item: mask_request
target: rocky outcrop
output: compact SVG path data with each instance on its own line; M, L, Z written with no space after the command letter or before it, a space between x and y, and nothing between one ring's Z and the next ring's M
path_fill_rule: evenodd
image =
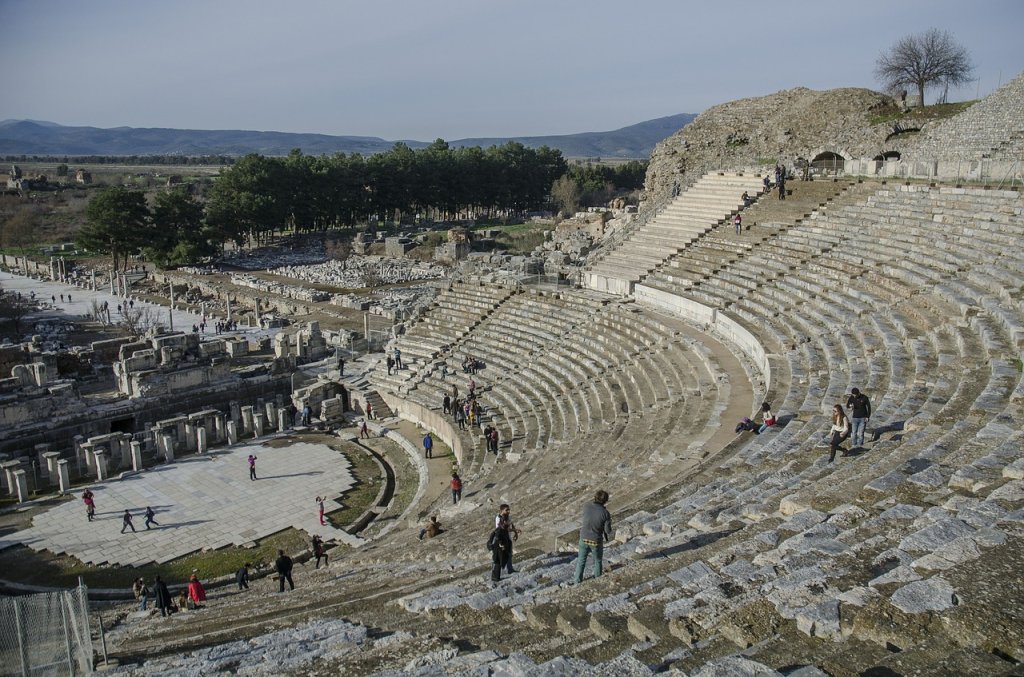
M820 153L833 152L847 158L873 157L888 151L901 151L901 144L907 144L898 137L886 141L893 130L891 125L883 122L872 124L872 118L893 104L891 97L866 89L845 88L824 91L796 88L761 97L743 99L715 106L702 113L690 124L658 144L652 155L645 183L645 200L652 201L670 194L677 181L682 188L689 185L707 171L775 165L778 161L793 168L798 158L811 160Z

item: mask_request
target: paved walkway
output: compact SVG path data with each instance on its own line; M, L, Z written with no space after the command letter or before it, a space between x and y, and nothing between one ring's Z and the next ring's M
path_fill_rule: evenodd
M80 490L74 491L74 499L34 517L32 527L0 538L0 549L16 544L68 554L90 564L142 565L152 562L163 563L199 550L249 543L292 526L325 539L357 545L361 540L336 527L320 527L315 497L328 495L327 512L338 507L334 500L354 485L349 463L342 453L323 444L296 442L284 447L274 448L260 444L243 444L201 456L194 456L122 479L92 485L98 513L93 523L87 520ZM120 534L124 509L131 509L137 533ZM159 526L147 531L143 525L146 505L154 508ZM257 455L257 481L249 480L247 455Z
M102 289L95 292L59 282L41 281L0 270L0 286L6 291L21 292L25 297L35 292L37 300L47 305L41 310L30 314L23 320L23 324L46 319L62 318L71 321L81 320L93 314L93 302L108 302L111 322L117 325L123 321L123 315L117 311L117 306L124 300ZM193 325L200 325L201 315L178 309L171 311L170 307L135 299L133 309L151 308L155 322L168 329L170 324L169 313L173 312L173 325L175 331L191 332ZM273 336L280 332L281 328L263 329L241 325L232 334L254 339ZM216 337L214 326L217 320L215 316L207 316L207 327L203 337L212 339ZM73 300L61 301L61 294ZM52 297L56 297L56 304L52 305Z

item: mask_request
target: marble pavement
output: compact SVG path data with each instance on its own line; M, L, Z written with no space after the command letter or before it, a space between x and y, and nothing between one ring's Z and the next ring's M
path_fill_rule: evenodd
M118 480L91 485L96 500L96 520L89 522L80 496L84 488L75 490L73 499L34 517L32 527L0 537L0 549L21 543L35 549L68 554L90 564L140 565L166 562L199 550L246 544L290 527L333 540L358 546L361 540L334 526L320 526L314 497L328 495L327 511L338 507L337 498L354 485L348 460L338 451L321 444L299 442L276 448L257 443L242 444L201 456L192 456ZM120 533L124 509L132 510L136 532ZM144 525L145 506L153 506L159 525L147 531ZM249 480L247 455L257 455L257 481Z

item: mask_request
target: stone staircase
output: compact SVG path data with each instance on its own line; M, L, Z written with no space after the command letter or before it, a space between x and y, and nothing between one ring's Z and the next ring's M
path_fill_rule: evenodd
M654 217L632 232L614 249L592 264L585 273L586 285L589 289L626 295L631 293L633 285L644 278L648 273L689 243L703 236L717 224L730 217L743 207L741 197L744 192L754 198L762 190L761 173L728 173L707 173L678 196Z
M902 159L925 162L939 160L1022 159L1020 138L1024 130L1024 74L1021 74L990 95L979 101L963 112L922 133L919 143L905 153Z

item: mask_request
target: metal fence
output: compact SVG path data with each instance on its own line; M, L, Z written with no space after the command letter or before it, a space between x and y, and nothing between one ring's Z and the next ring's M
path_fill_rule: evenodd
M76 589L13 597L0 597L0 675L18 675L25 677L92 674L93 653L88 616L87 586L81 584Z

